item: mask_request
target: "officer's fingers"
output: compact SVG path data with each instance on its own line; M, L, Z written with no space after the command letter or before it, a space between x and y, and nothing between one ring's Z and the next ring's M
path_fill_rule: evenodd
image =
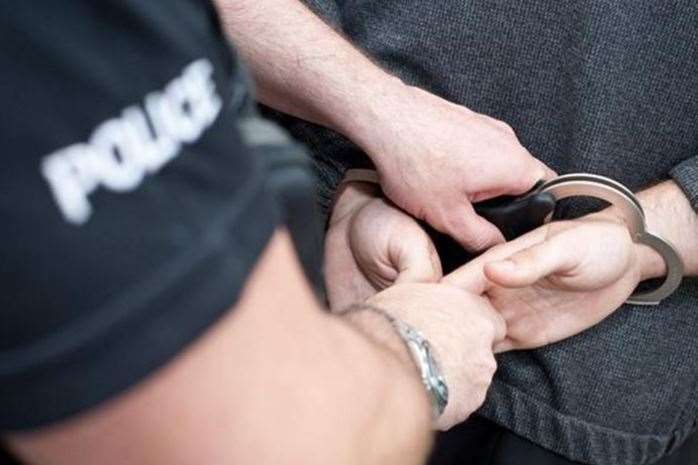
M437 216L433 217L427 217L427 221L436 229L450 236L467 250L473 252L485 250L497 244L504 242L504 237L497 227L480 216L477 215L469 201L463 196L462 200L457 204L451 207L439 211Z
M536 159L535 162L539 165L541 170L542 170L542 177L538 179L547 180L545 181L550 180L558 176L557 172L552 169L539 160Z
M492 284L484 274L482 263L474 260L460 267L443 277L441 282L478 295L482 294L491 288Z
M490 190L494 190L499 189L501 195L521 195L531 190L539 181L552 179L557 176L557 173L542 162L534 157L523 148L520 149L524 152L518 160L509 162L509 165L504 165L500 167L501 174L496 179L496 184L490 186Z
M493 284L484 273L484 266L486 263L504 260L518 252L534 245L544 240L546 236L546 232L545 228L538 228L512 241L500 244L488 250L483 254L454 270L443 278L442 282L455 286L468 291L480 294L490 289Z
M494 308L488 298L484 297L481 297L482 306L484 311L483 313L488 319L493 330L492 335L492 349L496 348L498 344L502 343L506 339L507 333L507 326L506 321L502 314Z

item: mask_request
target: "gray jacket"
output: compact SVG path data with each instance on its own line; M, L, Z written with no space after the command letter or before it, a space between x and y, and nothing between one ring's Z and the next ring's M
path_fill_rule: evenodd
M524 146L559 173L590 172L610 176L637 190L660 180L674 178L698 210L698 1L604 0L472 0L468 1L382 0L373 1L309 0L309 5L385 67L405 80L477 111L505 121L515 129ZM503 355L488 398L480 413L517 433L572 460L601 465L649 464L676 448L698 425L698 280L687 278L677 293L656 309L626 306L598 326L571 339L542 349ZM321 182L320 197L325 207L346 167L366 164L366 158L355 146L331 131L287 118L286 125L313 149ZM567 216L585 211L583 205L569 204L563 214Z

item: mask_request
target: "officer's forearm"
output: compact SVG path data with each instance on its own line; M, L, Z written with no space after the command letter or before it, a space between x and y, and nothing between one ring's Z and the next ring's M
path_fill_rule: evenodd
M227 33L250 67L257 86L257 97L265 104L288 113L332 128L346 135L361 145L361 139L371 129L370 121L377 111L384 111L379 101L382 96L394 93L404 86L402 82L383 71L309 10L299 0L216 0Z
M356 312L350 324L321 310L303 276L288 234L279 232L271 242L251 276L235 308L173 360L133 388L97 407L50 427L0 437L26 462L47 465L117 465L128 463L151 465L178 463L210 465L224 463L286 464L416 465L424 461L430 442L429 405L416 369L403 344L387 322L367 312Z

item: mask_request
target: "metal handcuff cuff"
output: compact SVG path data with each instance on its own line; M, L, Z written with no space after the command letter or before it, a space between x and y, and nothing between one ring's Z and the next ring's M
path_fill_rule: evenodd
M634 193L622 184L604 176L584 173L561 175L548 181L538 183L532 190L518 197L505 196L474 204L475 211L480 215L498 227L507 240L512 240L550 221L557 204L561 200L572 197L589 197L602 200L614 205L622 215L634 242L646 245L655 250L663 259L666 266L666 275L661 285L653 290L634 292L625 303L637 305L656 305L675 291L681 283L684 270L683 262L673 246L669 242L658 236L647 231L644 210ZM379 184L379 179L376 171L368 169L349 169L342 182L358 181Z
M541 181L525 194L517 197L505 196L474 204L475 211L497 227L508 241L516 238L550 221L559 201L572 197L590 197L605 201L616 207L621 214L634 242L647 245L659 253L666 265L667 274L662 284L653 290L636 292L627 299L626 303L638 305L656 305L675 291L681 283L684 267L682 260L672 245L660 237L647 231L644 210L635 195L625 186L607 177L591 174L580 173L564 175L545 182ZM422 381L431 400L434 418L438 418L445 409L449 397L448 388L441 374L437 361L433 357L427 340L415 329L389 316L391 322L407 345L420 372ZM342 183L355 181L379 184L378 172L368 169L352 169L347 171ZM452 244L451 251L458 253L459 246L450 239L446 239ZM432 239L447 237L431 231Z

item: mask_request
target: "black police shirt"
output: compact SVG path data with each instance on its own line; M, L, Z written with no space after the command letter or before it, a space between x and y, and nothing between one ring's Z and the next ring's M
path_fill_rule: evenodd
M285 213L268 182L270 170L258 150L248 144L239 125L247 91L241 66L223 37L214 7L204 0L140 0L62 1L0 2L0 131L2 166L0 170L0 279L0 432L26 430L54 422L96 405L128 388L168 361L234 305L252 267Z

